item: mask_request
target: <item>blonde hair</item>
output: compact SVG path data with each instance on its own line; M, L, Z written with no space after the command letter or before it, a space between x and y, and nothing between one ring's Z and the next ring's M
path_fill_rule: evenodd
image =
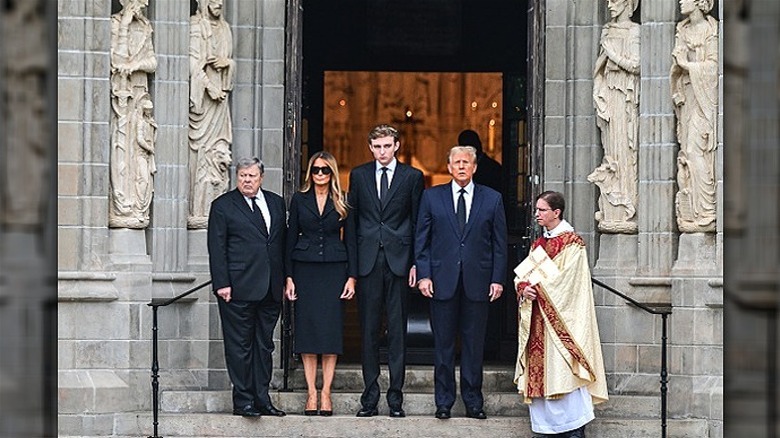
M477 151L475 147L467 145L458 145L451 148L448 154L447 163L449 164L452 158L456 154L461 153L465 153L469 155L474 163L476 163L477 157Z
M308 192L313 186L311 175L311 169L317 159L321 159L325 161L332 171L329 186L329 193L335 208L339 215L341 220L347 218L349 206L346 200L346 196L341 187L337 162L333 155L325 151L321 151L313 154L308 162L305 179L300 192Z

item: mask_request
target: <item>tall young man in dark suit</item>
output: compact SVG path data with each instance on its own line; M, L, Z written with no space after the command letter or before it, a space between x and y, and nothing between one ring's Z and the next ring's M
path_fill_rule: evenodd
M377 406L380 398L378 379L380 373L379 354L380 332L383 314L387 318L388 363L390 382L386 397L391 417L404 417L402 392L405 374L405 342L407 318L406 300L409 288L416 284L416 276L413 264L413 237L419 203L424 186L422 171L397 161L396 154L400 147L398 131L389 125L379 125L368 134L369 148L374 157L372 161L351 170L348 201L352 209L348 219L354 246L357 250L358 267L357 296L362 336L362 369L365 388L361 397L361 409L357 412L357 417L370 417L378 414Z
M212 285L217 298L223 333L227 371L233 386L233 415L252 416L268 415L285 416L284 412L273 407L268 393L272 370L273 332L280 313L284 276L284 252L286 225L285 201L277 194L261 189L264 172L264 164L258 158L243 158L236 163L237 188L218 197L211 204L208 226L208 248Z
M476 167L476 149L470 146L456 146L451 149L448 160L448 169L453 178L452 182L427 189L423 194L418 217L415 250L419 289L424 296L430 298L431 321L434 338L434 358L436 418L448 419L455 400L455 342L459 333L461 341L460 382L461 394L468 418L487 419L483 407L482 380L484 344L488 317L489 303L501 297L507 266L507 228L501 194L486 186L475 184L472 180Z

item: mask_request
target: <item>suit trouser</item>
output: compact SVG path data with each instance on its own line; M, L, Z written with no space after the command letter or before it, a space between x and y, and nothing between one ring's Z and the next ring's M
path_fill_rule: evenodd
M407 278L394 275L388 264L384 251L380 248L373 270L367 275L359 279L357 296L362 332L362 371L364 382L364 390L361 397L361 405L366 408L377 407L380 395L378 380L380 373L379 353L380 333L383 313L387 315L388 365L390 380L386 398L388 405L400 407L403 402L403 389L405 374L405 355L407 324L407 297L408 291Z
M430 300L431 321L434 340L434 361L435 403L437 408L451 409L455 401L456 388L455 377L455 351L456 339L459 333L461 342L460 381L461 396L468 411L476 411L483 408L484 399L482 392L484 343L489 309L489 301L473 301L466 297L461 277L460 277L454 297L448 300L438 300L434 299Z
M248 404L253 404L259 408L271 404L268 392L272 373L272 353L274 349L273 334L280 312L280 304L269 294L261 301L233 301L227 302L217 297L223 333L226 363L228 374L233 385L232 395L234 408L242 408Z

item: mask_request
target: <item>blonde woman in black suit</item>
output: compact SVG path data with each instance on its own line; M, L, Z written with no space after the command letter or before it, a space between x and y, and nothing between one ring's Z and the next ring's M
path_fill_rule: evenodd
M341 189L336 159L329 153L322 151L314 154L309 161L305 181L301 190L293 195L289 209L288 231L286 249L287 264L285 295L288 300L295 302L295 325L294 352L300 354L303 362L308 394L304 415L332 416L331 387L338 355L343 351L343 314L344 300L351 300L355 293L356 272L355 251L348 248L344 238L346 220L349 210L344 193ZM316 382L318 355L322 356L323 385L318 410Z

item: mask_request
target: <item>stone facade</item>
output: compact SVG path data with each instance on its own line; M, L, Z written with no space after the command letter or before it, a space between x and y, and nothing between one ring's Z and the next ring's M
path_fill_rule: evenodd
M158 125L155 188L150 224L147 230L115 229L108 227L110 15L115 12L110 1L58 1L58 131L58 188L59 406L61 431L83 430L95 434L111 434L110 413L150 409L151 311L147 305L153 297L171 297L209 279L204 230L187 230L188 164L189 32L190 0L151 0L147 13L154 27L154 45L158 60L157 71L150 76L150 92ZM230 99L234 125L233 157L259 156L266 164L265 188L282 194L284 101L285 7L284 0L227 0L223 11L234 35L235 87ZM227 383L216 307L210 305L212 297L206 287L184 303L159 310L161 379L168 388L224 388Z
M719 133L717 162L718 210L717 232L682 234L677 230L674 207L677 143L675 136L675 118L669 84L669 75L676 23L682 18L677 0L641 1L641 15L633 18L641 24L641 84L638 171L639 175L638 234L600 234L593 218L598 192L596 186L587 182L586 175L600 163L602 153L592 102L592 65L598 54L598 44L601 27L609 18L606 2L573 2L566 0L547 0L544 142L542 177L545 189L559 190L566 194L568 218L588 242L594 276L641 302L671 305L673 313L669 319L669 409L672 416L689 416L710 419L710 436L722 436L723 402L723 271L722 129ZM596 287L598 315L611 393L659 393L661 319L626 305L624 301ZM718 126L722 126L723 110L719 104ZM718 81L723 79L721 62Z
M151 0L147 14L153 24L158 65L149 82L158 128L155 185L149 228L142 230L108 228L110 15L112 2L58 0L58 149L58 252L59 428L65 434L111 435L113 413L150 410L151 312L147 304L152 298L171 297L209 279L204 230L187 230L189 176L187 134L189 85L188 58L190 0ZM543 144L537 144L541 166L541 189L561 190L567 197L567 218L586 239L594 276L642 302L672 305L669 330L670 416L709 419L709 436L722 436L723 317L722 136L719 132L717 157L718 205L717 233L678 233L674 210L677 147L669 80L675 24L681 19L678 0L645 0L634 18L641 26L641 85L638 175L637 234L600 234L595 218L598 190L586 177L601 162L602 150L593 104L593 65L598 55L601 27L608 19L606 1L545 0L544 60ZM224 12L233 32L236 81L230 99L233 118L233 158L256 155L266 162L265 187L280 194L290 190L285 165L285 0L225 0ZM206 287L182 303L159 310L161 383L170 389L227 389L217 310ZM596 300L610 393L659 393L661 319L626 305L624 301L596 287Z

